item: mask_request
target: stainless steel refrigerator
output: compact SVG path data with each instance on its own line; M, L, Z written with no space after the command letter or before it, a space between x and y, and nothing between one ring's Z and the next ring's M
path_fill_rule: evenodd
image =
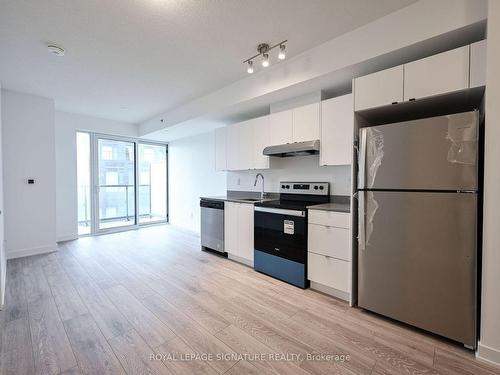
M358 176L358 303L361 307L460 342L469 347L476 347L477 275L478 150L479 124L477 111L469 112L360 129Z

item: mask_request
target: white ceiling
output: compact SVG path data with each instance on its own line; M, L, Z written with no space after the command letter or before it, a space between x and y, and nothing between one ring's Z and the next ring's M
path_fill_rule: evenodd
M141 122L244 77L248 75L241 61L254 54L256 45L263 40L272 44L288 38L287 56L293 56L410 4L417 0L90 0L78 1L56 0L0 0L0 80L3 88L54 98L58 110L135 123ZM44 45L48 42L55 42L66 49L66 55L61 58L49 55Z

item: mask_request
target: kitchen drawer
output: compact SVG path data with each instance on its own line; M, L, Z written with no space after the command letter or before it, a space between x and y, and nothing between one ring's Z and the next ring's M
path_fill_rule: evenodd
M348 293L350 293L351 262L345 261L309 252L308 255L308 280Z
M308 223L334 227L350 229L350 213L346 213L331 211L327 211L310 209L309 214Z
M351 250L351 231L347 229L313 224L308 224L308 251L332 257L350 261L352 257Z

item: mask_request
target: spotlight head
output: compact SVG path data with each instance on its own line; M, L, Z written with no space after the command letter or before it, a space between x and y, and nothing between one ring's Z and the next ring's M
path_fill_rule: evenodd
M286 46L283 44L280 45L280 50L278 54L278 59L283 60L286 58Z
M269 65L269 55L268 53L264 53L263 56L262 66L264 67L268 67Z

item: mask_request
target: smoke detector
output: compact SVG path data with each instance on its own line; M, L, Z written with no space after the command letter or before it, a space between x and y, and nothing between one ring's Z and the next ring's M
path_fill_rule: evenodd
M56 56L61 57L65 55L65 49L55 44L48 44L47 46L48 52Z

